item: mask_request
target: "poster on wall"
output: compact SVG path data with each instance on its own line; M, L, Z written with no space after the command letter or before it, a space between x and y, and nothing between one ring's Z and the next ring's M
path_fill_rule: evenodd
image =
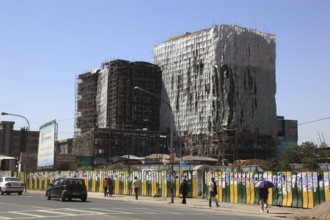
M57 125L56 120L53 120L41 126L39 132L39 141L38 156L37 169L53 169L54 167L55 144L55 142L57 139Z

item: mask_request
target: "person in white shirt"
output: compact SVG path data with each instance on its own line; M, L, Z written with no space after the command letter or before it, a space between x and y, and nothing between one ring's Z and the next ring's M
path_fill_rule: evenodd
M217 187L214 177L212 177L210 182L209 185L209 195L210 193L209 202L209 207L212 207L212 200L214 200L216 204L217 207L219 207L219 205L218 201L216 197L217 193Z
M132 187L134 188L135 196L136 200L138 200L138 196L139 190L141 187L141 182L135 175L135 177L132 183Z

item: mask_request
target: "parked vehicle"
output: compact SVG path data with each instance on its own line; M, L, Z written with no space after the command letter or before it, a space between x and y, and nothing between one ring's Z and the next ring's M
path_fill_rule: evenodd
M25 186L24 182L20 181L18 178L14 177L0 177L0 192L2 196L5 192L8 196L9 195L12 193L18 193L18 195L22 195L22 194L24 190Z
M53 183L49 185L46 191L46 196L49 201L52 198L59 198L61 202L65 201L65 199L72 200L72 198L77 198L81 199L82 202L85 202L87 199L87 191L84 179L76 178L57 178Z

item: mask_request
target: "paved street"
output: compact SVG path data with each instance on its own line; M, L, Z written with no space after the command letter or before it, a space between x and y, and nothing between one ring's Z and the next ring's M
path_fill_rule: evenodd
M245 220L260 219L274 219L283 218L278 211L275 216L274 214L258 213L258 206L251 205L252 210L238 211L234 207L231 209L223 204L218 208L215 207L209 208L203 199L200 207L193 203L199 202L195 199L188 199L188 205L182 205L177 197L174 204L168 202L167 198L158 198L142 197L137 201L131 196L115 196L111 198L107 197L105 199L101 193L90 193L87 202L83 202L76 200L61 202L58 199L46 200L43 192L30 191L20 196L13 194L0 196L0 219L41 219L45 218L80 219L110 219L138 219L157 219L162 220L169 219L185 219L189 220L206 219L220 219L225 220L241 219Z

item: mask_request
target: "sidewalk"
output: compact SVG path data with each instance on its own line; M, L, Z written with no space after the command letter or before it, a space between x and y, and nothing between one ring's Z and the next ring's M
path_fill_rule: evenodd
M274 217L292 219L294 218L294 215L302 209L289 207L285 207L273 206L269 208L269 213L260 213L260 205L252 204L240 204L224 203L220 203L220 207L217 208L213 202L211 207L209 207L207 199L197 198L187 198L187 204L185 205L181 204L182 198L174 197L174 203L171 203L171 197L164 198L162 197L155 197L139 196L139 200L135 200L135 196L131 195L114 195L111 197L104 197L104 193L92 192L88 192L88 198L94 198L111 200L140 203L149 203L161 205L168 205L184 207L196 208L201 209L224 210L228 212L232 212L244 214L261 215L268 215Z

